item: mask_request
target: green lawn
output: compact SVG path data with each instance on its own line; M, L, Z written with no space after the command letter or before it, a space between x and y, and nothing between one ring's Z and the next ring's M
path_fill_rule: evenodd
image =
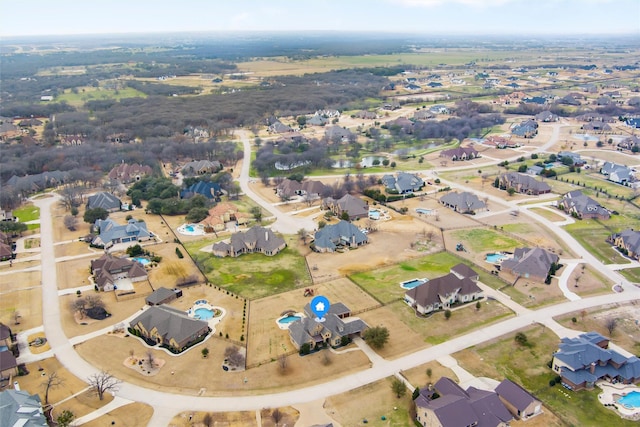
M416 278L434 278L447 274L452 267L460 262L460 259L444 251L417 259L407 261L399 264L371 271L354 274L348 277L362 288L381 302L385 304L402 299L406 290L400 287L400 282Z
M634 268L630 269L624 269L617 271L628 280L632 282L639 283L640 283L640 268Z
M111 99L120 100L125 98L146 97L147 95L135 89L127 87L117 90L113 90L101 88L86 87L80 88L78 93L75 93L70 90L68 90L64 93L55 97L55 102L66 102L71 105L76 106L83 106L87 101L94 100L102 100Z
M453 236L464 244L465 248L469 249L476 253L488 251L512 251L517 247L523 245L519 241L503 234L496 230L481 228L476 228L474 229L469 229L459 230L452 233Z
M569 426L634 426L638 424L620 419L598 402L597 396L601 389L587 391L571 392L558 385L550 388L549 381L556 376L546 365L551 359L553 352L557 350L559 339L553 332L541 327L535 327L524 331L533 347L519 347L513 340L513 333L504 339L474 348L468 349L454 355L461 365L475 375L492 377L496 379L508 378L520 384L538 398Z
M270 257L258 253L242 255L236 258L219 258L199 250L207 244L211 244L210 240L185 244L185 246L196 262L206 274L208 280L213 284L248 299L256 299L302 287L311 286L311 279L307 270L305 259L297 250L288 247L277 255Z
M566 182L588 187L583 189L584 192L594 198L596 192L595 188L598 188L600 192L604 191L615 198L616 195L625 198L627 198L633 195L633 191L631 188L616 184L607 180L600 173L567 173L559 176L558 180L562 179ZM600 197L602 205L606 205L606 198Z
M612 233L620 231L626 228L636 228L640 225L638 221L622 215L614 215L608 220L599 221L594 219L586 220L578 220L573 224L565 226L566 231L570 233L580 244L605 263L611 264L626 263L628 262L618 251L612 248L610 243L605 241Z
M19 219L19 222L26 222L36 220L40 218L40 208L32 205L28 205L20 208L13 211L13 215Z

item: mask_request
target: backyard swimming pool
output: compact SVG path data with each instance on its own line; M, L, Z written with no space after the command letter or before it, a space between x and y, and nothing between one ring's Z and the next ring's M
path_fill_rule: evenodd
M493 264L500 263L506 259L508 258L505 254L499 253L494 253L490 254L486 254L485 261Z
M626 408L631 409L635 409L640 408L640 392L636 391L633 391L621 397L618 401L621 404Z
M135 257L131 259L135 261L136 261L144 266L149 265L151 261L149 259L142 257Z
M416 212L419 214L432 215L434 212L435 211L431 209L421 208L416 208Z
M180 234L187 235L202 235L206 234L204 230L204 226L203 226L199 224L195 224L189 223L191 224L184 224L178 227L177 230Z
M380 218L380 212L376 209L373 209L369 210L369 218L375 220L381 219Z
M207 308L202 308L204 307L200 308L196 308L194 314L194 318L196 319L203 320L207 321L214 317L214 310Z
M302 313L296 313L290 312L282 316L277 319L276 323L280 329L284 330L288 329L290 325L306 316Z
M429 280L425 278L420 279L416 278L411 280L405 281L400 283L400 286L404 289L408 289L406 290L412 289L425 283Z

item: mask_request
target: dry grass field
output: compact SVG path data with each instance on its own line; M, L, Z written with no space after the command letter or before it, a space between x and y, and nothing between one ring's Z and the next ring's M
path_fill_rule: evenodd
M150 406L139 402L135 402L116 409L105 414L90 422L83 424L83 426L90 427L100 427L108 425L125 426L143 426L147 425L153 413L153 408Z
M56 263L58 290L70 289L91 284L89 277L91 275L90 270L91 260L98 259L103 254L99 251L96 255L90 256Z
M26 390L32 393L37 393L40 397L43 403L45 402L45 389L43 384L47 380L48 376L55 372L58 377L63 381L60 387L51 387L49 393L49 403L55 405L59 402L87 388L87 384L83 380L76 377L60 364L56 358L52 357L34 363L26 364L29 374L18 378L19 383L22 390Z
M249 427L258 426L255 412L249 411L242 412L230 412L208 413L212 420L213 426L236 427ZM208 412L199 412L189 411L187 412L183 412L175 416L167 427L206 427L203 421Z
M15 291L28 289L41 286L41 272L39 271L18 271L12 274L4 274L0 275L0 283L1 295ZM17 270L22 266L18 264L13 268Z
M442 377L447 377L457 382L458 378L452 370L442 365L436 361L430 361L432 362L417 366L408 370L402 371L402 375L415 387L422 389L429 384L434 384ZM428 370L431 370L431 376L428 375Z
M13 333L18 333L42 325L42 291L40 285L32 288L0 293L0 322L7 324L12 330ZM17 310L20 316L18 326L14 321L14 314Z
M406 324L397 313L396 307L392 305L383 307L362 313L358 315L363 320L371 327L380 326L384 326L390 331L389 336L389 340L382 349L376 351L381 357L393 359L426 347L427 345L420 333Z

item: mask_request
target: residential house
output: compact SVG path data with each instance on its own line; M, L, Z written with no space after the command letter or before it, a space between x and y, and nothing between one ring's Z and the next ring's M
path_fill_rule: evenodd
M166 304L182 296L182 290L176 289L169 289L164 287L160 287L153 292L148 296L145 299L146 304L152 306Z
M479 153L474 147L470 146L460 147L441 151L440 157L448 158L453 161L461 161L474 159L479 157Z
M81 145L86 141L86 137L82 135L73 134L69 135L63 135L61 134L57 136L61 145L72 146Z
M156 237L152 233L147 230L147 224L143 221L138 221L134 219L129 219L125 225L120 225L110 218L103 220L97 219L94 225L94 229L98 230L98 235L93 239L92 244L98 246L103 246L107 248L115 244L128 243L130 244L150 240Z
M483 292L479 287L476 282L478 275L470 267L467 271L458 265L451 269L449 274L428 281L418 286L408 290L405 294L404 301L410 306L415 309L417 313L424 315L437 310L446 309L452 305L458 303L465 303L477 300L483 298Z
M330 210L338 217L341 219L344 213L348 214L349 220L353 220L368 217L369 207L366 202L349 194L345 194L342 198L336 200L331 197L325 198L322 203L322 208Z
M218 161L200 160L192 161L185 164L182 169L182 174L185 176L194 176L199 175L216 173L222 169L222 164Z
M341 114L339 110L331 109L324 109L320 110L317 110L314 115L329 118L339 118Z
M109 179L126 184L132 182L141 180L143 178L152 174L152 169L150 166L138 164L129 164L124 162L112 168L108 175Z
M342 127L338 126L329 126L331 127L326 127L325 132L325 139L334 143L341 142L347 142L351 137L355 136L351 131Z
M516 248L514 252L513 257L505 260L501 264L501 270L519 277L523 277L527 279L542 281L546 280L547 277L553 264L557 264L559 256L539 247L533 248L522 247L524 248Z
M508 379L504 379L496 388L495 391L506 408L517 418L522 420L526 420L542 413L542 406L541 401L537 399L521 386Z
M555 373L561 377L563 385L571 390L592 389L597 381L602 379L617 383L632 384L640 382L640 360L637 356L626 357L614 350L609 348L609 340L596 332L587 332L575 338L562 338L557 352L553 354L552 368Z
M526 97L522 99L523 103L528 103L542 105L546 104L548 100L547 99L546 97L536 96L532 97Z
M605 220L610 218L610 212L594 200L586 195L580 190L575 190L565 194L559 203L559 207L563 209L567 213L581 219L590 219L594 218L598 219Z
M624 150L624 149L633 151L637 151L640 146L640 137L636 136L637 135L633 135L631 136L626 138L617 145L619 150Z
M91 271L95 284L100 291L111 291L116 290L120 281L124 281L133 283L147 280L148 276L144 267L136 261L131 260L127 258L122 258L116 257L110 254L105 254L99 258L91 261Z
M292 197L296 195L301 196L306 196L312 199L320 198L323 195L331 191L331 188L320 181L314 180L305 180L301 182L286 178L276 187L276 192L279 196L286 197Z
M557 104L562 104L566 105L577 106L581 105L581 103L578 99L584 99L584 97L574 94L569 94L557 100Z
M214 244L212 248L214 256L223 257L229 256L236 257L246 253L254 253L258 252L268 256L273 256L277 254L285 248L286 244L283 238L275 234L271 229L259 226L255 226L244 232L239 232L232 234L229 242L219 242Z
M292 132L294 131L290 126L283 124L280 120L276 120L268 126L268 131L274 133L282 134L285 133Z
M508 427L513 417L507 408L500 399L497 393L476 388L472 386L465 390L448 377L442 377L434 385L432 390L428 387L421 388L420 394L414 401L416 408L416 420L422 427Z
M440 198L440 202L447 207L452 209L456 212L474 214L477 212L486 210L486 205L483 201L479 200L477 196L469 192L451 192Z
M424 180L417 175L404 172L399 172L395 175L387 174L382 177L382 182L388 191L400 194L409 194L420 190L425 185Z
M363 110L361 110L355 114L355 117L361 119L373 120L378 118L379 117L377 113L369 111Z
M434 118L436 116L431 111L424 109L420 109L422 110L415 111L413 115L413 119L416 120L425 120Z
M299 351L306 343L310 350L326 346L336 347L342 345L345 338L351 339L362 334L361 333L369 327L364 321L356 317L351 317L350 309L342 303L339 302L331 304L328 312L325 314L323 323L315 320L316 316L312 311L309 302L305 305L304 310L305 316L291 324L288 329L291 342Z
M207 322L189 317L185 312L166 305L158 305L150 307L131 321L130 326L137 331L143 337L147 340L155 342L163 346L169 347L175 351L181 351L187 348L189 344L208 335L211 331Z
M10 119L6 119L7 121L2 117L0 125L0 141L6 142L20 135L22 133L18 127L11 123Z
M223 192L219 183L203 181L199 181L185 188L180 190L180 198L184 199L192 197L196 195L201 195L205 197L210 200L219 200Z
M206 232L216 232L225 230L227 223L232 223L236 226L246 224L249 220L249 215L238 211L237 207L231 203L226 202L222 202L217 204L209 210L207 218L200 222L200 224L204 225Z
M114 195L110 193L104 192L100 192L88 197L86 204L86 210L100 208L104 209L108 212L116 212L121 210L122 202Z
M586 162L582 159L580 154L572 152L565 151L561 151L557 154L557 158L562 159L560 160L565 161L566 158L570 158L573 166L579 167L583 166Z
M47 188L53 187L64 184L69 180L69 172L64 171L53 171L49 172L43 172L39 174L29 175L21 177L14 175L7 181L7 184L15 188L19 188L25 194L29 192L35 192L43 190Z
M640 260L640 232L634 230L630 228L611 235L606 240L611 243L626 254L629 257L633 259Z
M0 351L0 379L5 379L17 376L19 372L17 361L11 350L5 349Z
M611 126L609 124L601 122L589 122L589 123L582 124L581 129L585 131L596 132L607 132L612 130Z
M535 115L535 120L541 122L555 122L559 120L559 116L550 112L551 111L545 110Z
M406 134L412 134L413 132L414 124L415 123L405 117L399 117L395 119L387 122L386 121L385 126L391 130L391 131L396 132L399 130Z
M543 173L545 169L544 167L535 165L531 165L533 166L528 167L526 173L529 175L537 176Z
M415 91L419 90L422 88L420 86L412 83L407 83L409 84L405 84L405 88L408 90Z
M632 170L626 166L613 163L608 161L603 164L600 170L601 174L606 176L609 181L623 185L627 185L632 182L636 180Z
M396 110L401 108L400 104L396 102L392 103L387 103L383 104L382 108L383 110L392 111ZM395 85L393 88L385 89L382 90L395 90Z
M12 250L12 246L6 243L0 241L0 261L5 261L14 258L14 255Z
M9 349L11 348L14 342L14 335L13 335L11 330L8 326L3 323L0 322L0 347L5 347Z
M317 115L317 114L306 120L306 124L312 126L322 126L326 125L329 121L329 119L320 115Z
M507 190L510 188L514 188L516 192L531 195L536 195L548 193L551 191L551 187L545 182L537 180L532 176L515 172L508 172L499 176L499 185L501 189Z
M630 127L636 129L640 128L640 118L627 118L624 122L625 125Z
M41 400L38 394L31 395L26 391L12 389L8 389L0 392L0 418L3 426L12 427L46 427L49 425L43 411Z
M520 146L519 142L515 140L511 140L510 137L501 136L495 135L491 135L487 137L483 143L485 145L489 145L494 146L499 149L516 148Z
M444 105L440 104L432 105L429 109L430 112L434 114L449 114L450 112L449 108Z
M526 138L532 138L536 136L538 132L538 123L533 120L529 120L513 125L511 128L511 133L519 137Z
M426 85L429 86L431 88L442 87L443 85L442 83L438 82L430 82Z
M321 252L333 252L339 247L347 247L354 248L368 243L368 238L360 229L353 224L342 219L339 223L325 226L315 233L313 245L316 251Z

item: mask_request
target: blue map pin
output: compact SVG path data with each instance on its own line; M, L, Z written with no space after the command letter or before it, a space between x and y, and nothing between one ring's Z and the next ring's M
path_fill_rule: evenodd
M325 318L324 317L329 310L330 306L330 302L326 297L322 296L317 296L312 299L310 304L310 308L312 312L316 315L315 322L324 322Z

